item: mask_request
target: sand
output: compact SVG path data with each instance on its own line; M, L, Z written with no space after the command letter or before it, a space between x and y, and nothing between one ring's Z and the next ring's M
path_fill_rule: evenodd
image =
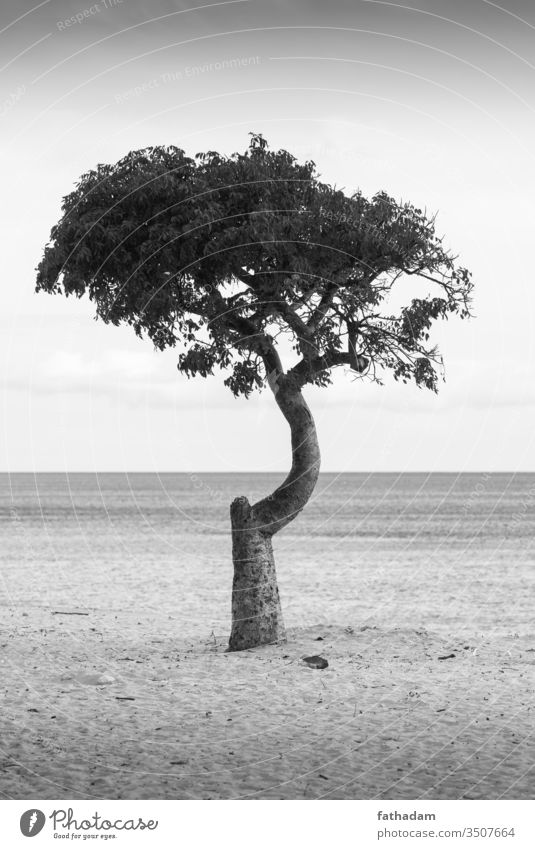
M1 652L3 709L0 724L0 791L2 798L83 799L87 798L138 799L457 799L532 798L535 773L534 701L535 679L535 634L468 639L466 626L448 635L421 628L393 627L387 620L364 626L351 622L290 629L287 643L233 654L225 653L225 636L208 634L181 640L175 616L80 608L66 600L62 607L5 606ZM300 658L315 654L327 658L326 670L307 669ZM86 612L87 616L56 614L53 610Z

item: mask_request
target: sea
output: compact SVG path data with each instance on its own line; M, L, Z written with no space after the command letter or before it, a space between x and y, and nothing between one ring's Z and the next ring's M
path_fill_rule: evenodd
M481 473L322 473L311 502L297 518L273 540L286 627L298 629L323 624L352 629L372 627L428 630L447 634L487 636L534 633L533 604L535 584L535 474ZM183 637L223 637L229 630L232 575L229 505L235 496L246 495L251 502L273 491L285 475L268 473L228 474L195 473L21 473L0 475L1 569L0 606L26 611L34 608L99 613L120 623L140 619L156 634L163 618Z

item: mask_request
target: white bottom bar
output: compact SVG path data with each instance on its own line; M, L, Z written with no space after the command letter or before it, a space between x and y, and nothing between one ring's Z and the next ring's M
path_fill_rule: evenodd
M0 832L2 845L7 847L28 846L28 838L36 837L36 846L86 845L173 847L185 846L189 849L267 849L296 847L305 849L367 849L371 847L436 847L492 847L512 849L533 849L535 845L535 801L320 801L187 801L137 800L68 801L0 801Z

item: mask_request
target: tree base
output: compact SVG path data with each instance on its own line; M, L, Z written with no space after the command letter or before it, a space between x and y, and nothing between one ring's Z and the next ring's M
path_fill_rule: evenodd
M251 506L245 496L233 500L231 511L234 574L232 598L232 627L228 651L238 651L263 645L285 641L286 637L276 577L271 535L254 526Z

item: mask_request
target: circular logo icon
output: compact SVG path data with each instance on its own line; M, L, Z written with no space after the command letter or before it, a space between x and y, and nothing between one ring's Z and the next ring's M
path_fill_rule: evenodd
M46 818L44 813L37 809L30 809L23 813L20 819L20 828L23 835L27 837L32 837L38 834L43 828L45 824Z

